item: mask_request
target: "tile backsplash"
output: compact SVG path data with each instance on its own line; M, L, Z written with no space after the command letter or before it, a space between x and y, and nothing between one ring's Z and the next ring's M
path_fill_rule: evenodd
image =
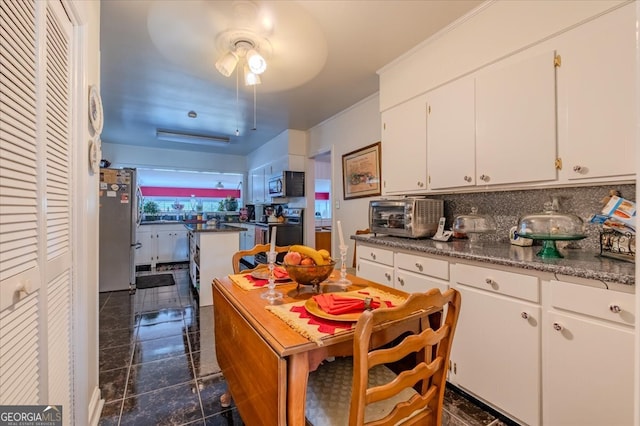
M602 200L609 195L610 190L618 190L624 198L635 201L636 188L635 184L610 185L566 188L551 188L511 191L430 195L429 198L435 198L444 200L444 212L446 219L446 229L450 229L456 216L462 214L469 214L472 207L477 207L479 213L493 216L497 224L498 229L496 233L483 235L482 239L501 241L508 241L508 232L511 227L517 225L519 218L528 214L541 212L545 202L552 201L555 196L559 203L559 212L573 213L583 219L586 224L587 238L576 242L566 243L558 243L559 247L570 243L574 247L581 247L599 251L599 234L600 226L587 223L588 219L592 214L600 213L602 206Z

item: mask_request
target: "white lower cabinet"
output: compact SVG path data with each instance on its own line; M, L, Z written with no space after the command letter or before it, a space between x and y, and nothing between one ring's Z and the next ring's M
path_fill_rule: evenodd
M424 292L432 288L439 288L441 292L448 288L449 280L449 262L442 259L378 248L358 243L357 275L366 279L400 289L407 292Z
M541 322L540 287L538 277L458 263L451 265L451 284L461 292L462 306L452 348L450 380L456 385L520 422L532 425L540 425L541 399Z
M370 246L358 243L357 276L379 283L393 287L394 283L394 256L393 251Z
M145 225L140 227L137 233L137 241L140 245L135 254L135 265L150 265L154 269L157 263L185 262L189 260L188 232L183 224L169 224L167 225Z
M170 229L160 229L157 233L157 258L156 263L182 262L189 261L188 232L183 225L179 225Z
M482 263L433 256L377 247L358 241L357 276L410 292L422 292L434 287L444 290L450 285L460 291L462 303L458 324L454 336L448 381L523 425L577 426L600 425L625 426L633 424L633 396L635 295L607 289L600 281L566 277L564 281L555 280L553 274L502 266L486 266Z
M139 228L136 234L136 238L139 245L135 252L135 265L148 265L155 264L155 259L156 243L155 245L156 234L152 230L150 226L144 226Z
M407 292L424 292L429 289L433 288L437 288L441 291L446 290L449 286L449 261L400 252L395 254L394 262L395 268L395 282L394 287Z
M548 286L550 297L550 308L544 322L544 365L543 378L544 382L543 423L547 425L609 425L624 426L633 424L633 405L634 401L633 380L634 356L634 295L615 291L559 281L551 281L542 285Z

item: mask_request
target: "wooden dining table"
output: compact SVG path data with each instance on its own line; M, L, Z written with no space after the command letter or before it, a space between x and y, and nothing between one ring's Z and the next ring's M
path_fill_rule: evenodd
M305 405L308 374L313 371L328 357L353 355L353 330L344 330L334 335L329 334L319 341L315 341L303 335L267 309L269 302L260 297L267 287L247 290L235 285L229 277L213 279L214 328L216 356L234 402L245 425L281 425L300 426L305 425ZM348 275L353 284L345 290L349 291L372 287L405 299L408 293L354 276ZM296 283L277 285L277 290L283 293L284 298L276 303L283 304L308 299L313 293L309 291L300 291ZM345 291L336 286L321 286L321 291ZM335 271L333 276L339 277L339 271Z

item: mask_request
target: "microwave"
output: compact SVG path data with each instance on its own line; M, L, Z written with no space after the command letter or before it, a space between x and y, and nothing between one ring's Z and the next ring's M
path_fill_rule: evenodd
M270 178L268 182L268 193L270 197L301 197L305 196L305 172L285 171L279 174Z
M433 236L437 231L439 220L444 214L444 200L414 197L408 197L399 199L373 200L369 202L369 228L371 233L413 238L420 238Z

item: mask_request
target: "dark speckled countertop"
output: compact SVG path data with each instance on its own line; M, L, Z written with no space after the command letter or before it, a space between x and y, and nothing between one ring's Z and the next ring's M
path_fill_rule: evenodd
M385 236L361 235L352 235L351 239L386 248L407 250L432 255L437 255L501 265L578 277L628 285L635 285L635 267L634 263L599 256L598 252L581 249L559 249L564 258L559 259L543 259L536 256L541 246L522 247L500 242L484 242L472 244L467 240L454 240L447 242L440 242L429 239L414 239Z
M237 225L236 224L232 225L224 223L219 224L215 225L208 225L205 223L203 224L185 224L185 226L189 231L198 232L240 232L245 231L248 229Z

